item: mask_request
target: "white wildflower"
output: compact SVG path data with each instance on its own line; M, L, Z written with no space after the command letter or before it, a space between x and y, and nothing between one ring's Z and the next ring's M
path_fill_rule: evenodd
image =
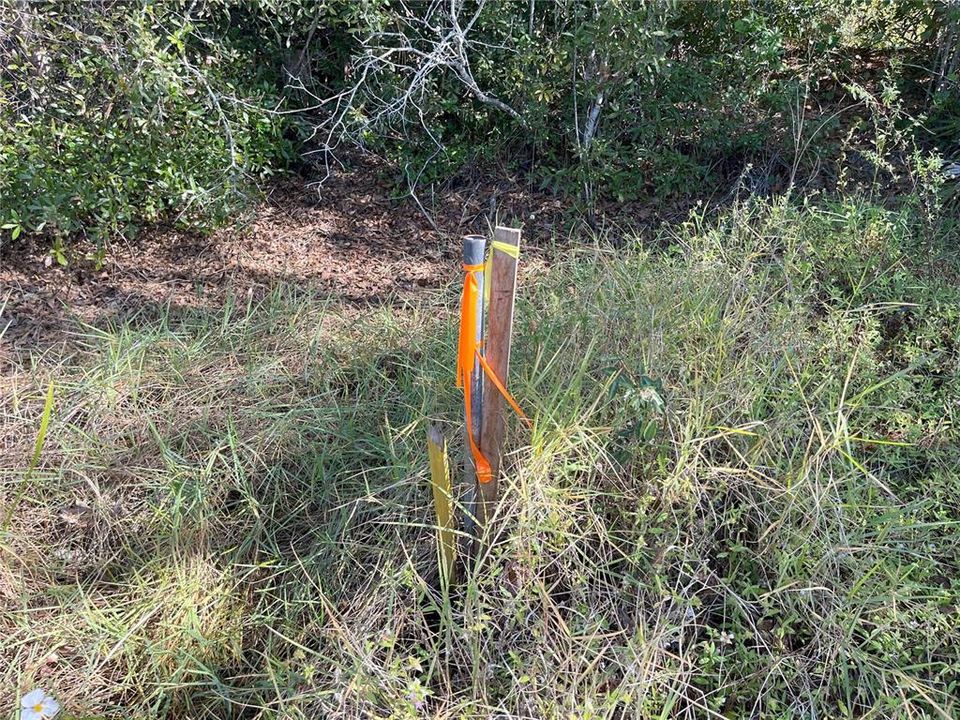
M35 689L22 697L21 702L21 709L20 720L50 720L55 717L60 710L60 705L52 696L48 695L41 689Z

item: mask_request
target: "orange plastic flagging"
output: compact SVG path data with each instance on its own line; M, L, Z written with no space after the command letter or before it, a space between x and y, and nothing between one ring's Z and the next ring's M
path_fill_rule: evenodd
M482 355L476 338L477 312L479 289L478 283L474 274L485 270L482 264L464 265L465 277L461 300L461 320L459 332L456 375L456 385L464 391L465 414L467 435L479 482L483 484L492 481L492 470L490 464L479 448L475 440L472 425L472 405L470 377L475 359L494 385L514 410L528 425L532 425L517 403Z

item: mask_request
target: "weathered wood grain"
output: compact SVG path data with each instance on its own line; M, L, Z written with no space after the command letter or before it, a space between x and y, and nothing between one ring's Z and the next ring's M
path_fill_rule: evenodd
M504 252L494 250L488 282L490 283L484 350L484 357L491 368L504 384L508 385L509 366L518 260ZM490 464L493 475L492 481L478 486L477 518L485 524L494 513L499 493L499 476L502 448L506 425L505 400L490 380L485 377L483 392L484 399L480 441L480 448ZM493 239L503 243L519 247L522 230L497 226Z

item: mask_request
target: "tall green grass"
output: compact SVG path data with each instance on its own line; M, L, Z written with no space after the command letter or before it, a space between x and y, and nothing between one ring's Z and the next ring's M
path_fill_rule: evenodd
M518 426L508 440L505 495L487 550L450 596L438 596L428 583L436 563L424 435L429 420L456 436L460 400L453 386L455 287L411 305L360 313L281 286L260 301L230 304L220 313L148 311L121 324L82 328L64 353L21 353L6 382L0 491L4 506L15 501L30 459L50 380L56 381L57 401L40 460L0 542L0 698L12 708L16 688L47 687L73 712L116 717L955 718L960 666L960 509L960 264L950 232L931 233L910 216L851 203L832 207L746 206L667 230L667 251L593 243L569 249L546 270L523 277L511 384L536 421L532 433Z

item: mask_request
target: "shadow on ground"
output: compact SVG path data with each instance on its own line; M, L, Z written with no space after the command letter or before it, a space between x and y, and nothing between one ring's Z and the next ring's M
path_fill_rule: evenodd
M255 297L279 283L298 284L333 298L359 304L380 303L448 283L457 270L461 234L485 231L491 219L524 224L529 246L552 241L563 229L565 208L557 200L507 179L448 190L435 196L431 205L436 229L411 199L394 199L382 169L368 161L339 172L320 186L295 177L278 183L244 223L225 228L205 237L171 228L152 228L133 242L111 244L101 269L88 256L97 250L92 243L76 238L67 245L72 260L67 268L54 263L47 240L31 240L0 250L0 350L15 351L49 347L67 342L78 321L94 325L138 314L145 305L213 309L220 307L230 295Z

